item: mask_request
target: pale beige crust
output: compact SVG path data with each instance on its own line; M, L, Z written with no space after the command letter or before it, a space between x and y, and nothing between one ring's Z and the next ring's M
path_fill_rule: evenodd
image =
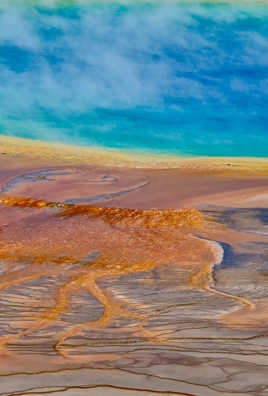
M249 176L258 175L268 175L268 158L222 157L193 157L169 155L145 154L135 153L118 150L101 149L97 147L89 148L81 147L70 145L50 143L6 136L1 135L0 138L1 156L5 155L14 158L22 157L43 160L52 160L56 163L67 163L93 165L100 165L122 167L133 168L156 169L172 169L176 168L195 171L196 172L215 174L216 173L237 175L244 174Z

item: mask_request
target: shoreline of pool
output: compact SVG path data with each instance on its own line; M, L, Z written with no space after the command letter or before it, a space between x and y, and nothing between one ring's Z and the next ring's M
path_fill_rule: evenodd
M26 159L45 160L52 161L56 163L72 163L82 165L106 166L132 168L157 169L174 169L178 168L187 170L200 171L214 171L238 173L248 172L251 174L263 174L268 172L268 158L254 157L226 157L190 156L182 155L182 156L158 154L144 154L115 149L94 147L90 146L86 147L59 143L54 143L36 140L0 135L0 157L7 157L20 156Z

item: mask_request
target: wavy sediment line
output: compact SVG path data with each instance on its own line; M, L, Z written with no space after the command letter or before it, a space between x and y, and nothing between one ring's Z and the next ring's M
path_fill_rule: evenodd
M53 388L53 390L49 390L49 387L43 388L30 388L25 390L21 392L17 392L9 394L5 393L1 396L18 396L35 395L50 394L69 391L72 390L80 390L105 389L125 391L132 391L136 393L145 393L162 395L166 395L193 396L197 396L196 394L185 392L166 390L156 390L149 388L144 388L130 387L117 385L107 384L98 384L94 385L78 385L58 387L58 389Z
M72 198L64 201L64 203L69 204L80 204L86 202L94 202L105 201L113 199L126 194L132 192L136 191L148 185L149 184L148 180L143 182L129 188L121 190L116 192L103 194L96 195L91 197L79 198Z

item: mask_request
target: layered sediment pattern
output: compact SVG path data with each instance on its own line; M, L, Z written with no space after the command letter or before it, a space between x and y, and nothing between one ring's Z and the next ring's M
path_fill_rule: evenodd
M0 222L0 297L1 391L4 395L48 393L74 395L125 394L229 395L234 392L239 395L252 394L265 395L268 387L266 371L267 359L267 272L266 267L268 240L266 226L267 210L227 208L213 205L205 209L128 208L123 204L133 193L148 206L151 198L146 191L153 183L146 173L130 172L125 179L123 170L111 171L90 167L63 167L55 168L29 169L23 173L13 170L11 175L1 174Z

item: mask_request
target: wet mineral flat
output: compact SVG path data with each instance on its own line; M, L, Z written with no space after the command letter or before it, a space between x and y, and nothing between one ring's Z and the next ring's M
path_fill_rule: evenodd
M213 396L218 395L267 395L268 391L268 291L268 234L267 227L268 209L266 204L267 178L264 173L255 174L196 168L169 169L121 168L71 163L62 165L18 158L11 167L8 156L1 159L0 182L0 343L1 347L0 370L0 396L46 394L75 396L98 395L148 395L161 394Z

